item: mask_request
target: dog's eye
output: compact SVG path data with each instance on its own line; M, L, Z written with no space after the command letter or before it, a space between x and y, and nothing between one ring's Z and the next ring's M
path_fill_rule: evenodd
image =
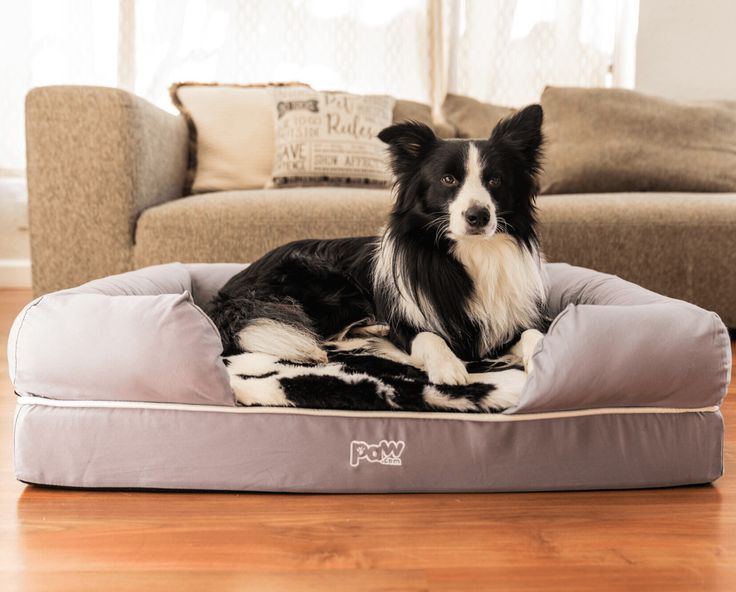
M501 179L498 177L494 176L489 179L488 182L489 187L494 188L498 188L501 184Z
M457 185L457 181L455 177L451 175L448 174L441 177L441 181L444 185L449 186L453 186Z

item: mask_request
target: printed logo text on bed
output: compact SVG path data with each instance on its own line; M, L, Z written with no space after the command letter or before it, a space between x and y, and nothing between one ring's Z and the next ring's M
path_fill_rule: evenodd
M350 447L350 466L357 467L362 461L392 466L402 466L401 456L405 447L405 441L392 441L382 440L377 444L369 444L363 441L352 440Z

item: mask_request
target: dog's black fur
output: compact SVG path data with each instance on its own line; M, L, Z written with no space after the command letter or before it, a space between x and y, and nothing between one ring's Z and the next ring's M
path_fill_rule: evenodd
M379 133L379 138L388 144L395 181L396 199L383 237L369 237L295 241L273 250L232 278L217 295L208 311L221 333L225 356L242 352L237 335L255 319L269 319L313 333L319 340L328 340L352 324L367 320L389 324L391 342L410 353L412 341L419 332L438 332L461 360L479 359L505 349L510 343L493 343L491 348L481 340L482 324L468 306L475 290L474 279L463 264L453 255L454 238L448 230L449 207L464 185L469 151L482 155L482 183L490 195L500 221L496 233L511 234L519 249L538 254L534 200L536 194L542 142L542 109L536 104L499 123L488 140L439 140L428 126L412 122L392 126ZM411 293L411 299L433 316L431 326L422 326L395 306L403 287ZM377 267L388 236L392 240L393 281L377 281ZM543 321L541 298L536 313L525 326L514 327L516 336L528 328L541 328ZM488 309L491 324L495 312Z
M350 325L363 319L378 318L372 300L371 275L371 260L376 240L375 236L326 240L303 240L292 242L274 249L232 278L216 296L210 314L221 333L225 356L242 352L234 336L254 318L268 318L292 326L307 329L322 339L328 339Z

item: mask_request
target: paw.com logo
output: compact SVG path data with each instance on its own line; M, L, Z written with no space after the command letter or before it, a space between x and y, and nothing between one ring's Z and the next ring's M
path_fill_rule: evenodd
M365 442L353 440L350 446L350 466L356 467L363 461L385 465L394 466L402 466L401 456L405 447L405 441L392 441L382 440L377 444L369 444Z

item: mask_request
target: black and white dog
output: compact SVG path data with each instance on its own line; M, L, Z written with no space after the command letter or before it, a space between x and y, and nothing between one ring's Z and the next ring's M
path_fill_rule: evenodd
M383 130L378 137L388 145L395 182L395 202L382 236L293 242L271 251L231 279L216 296L209 311L222 336L225 356L256 351L299 363L326 363L325 342L344 336L348 328L358 325L388 324L388 340L425 370L431 384L464 385L470 380L463 360L478 360L511 352L524 362L526 371L543 327L545 295L535 228L535 200L541 153L543 112L539 105L531 105L497 124L488 140L439 140L428 126L412 122L394 125Z

